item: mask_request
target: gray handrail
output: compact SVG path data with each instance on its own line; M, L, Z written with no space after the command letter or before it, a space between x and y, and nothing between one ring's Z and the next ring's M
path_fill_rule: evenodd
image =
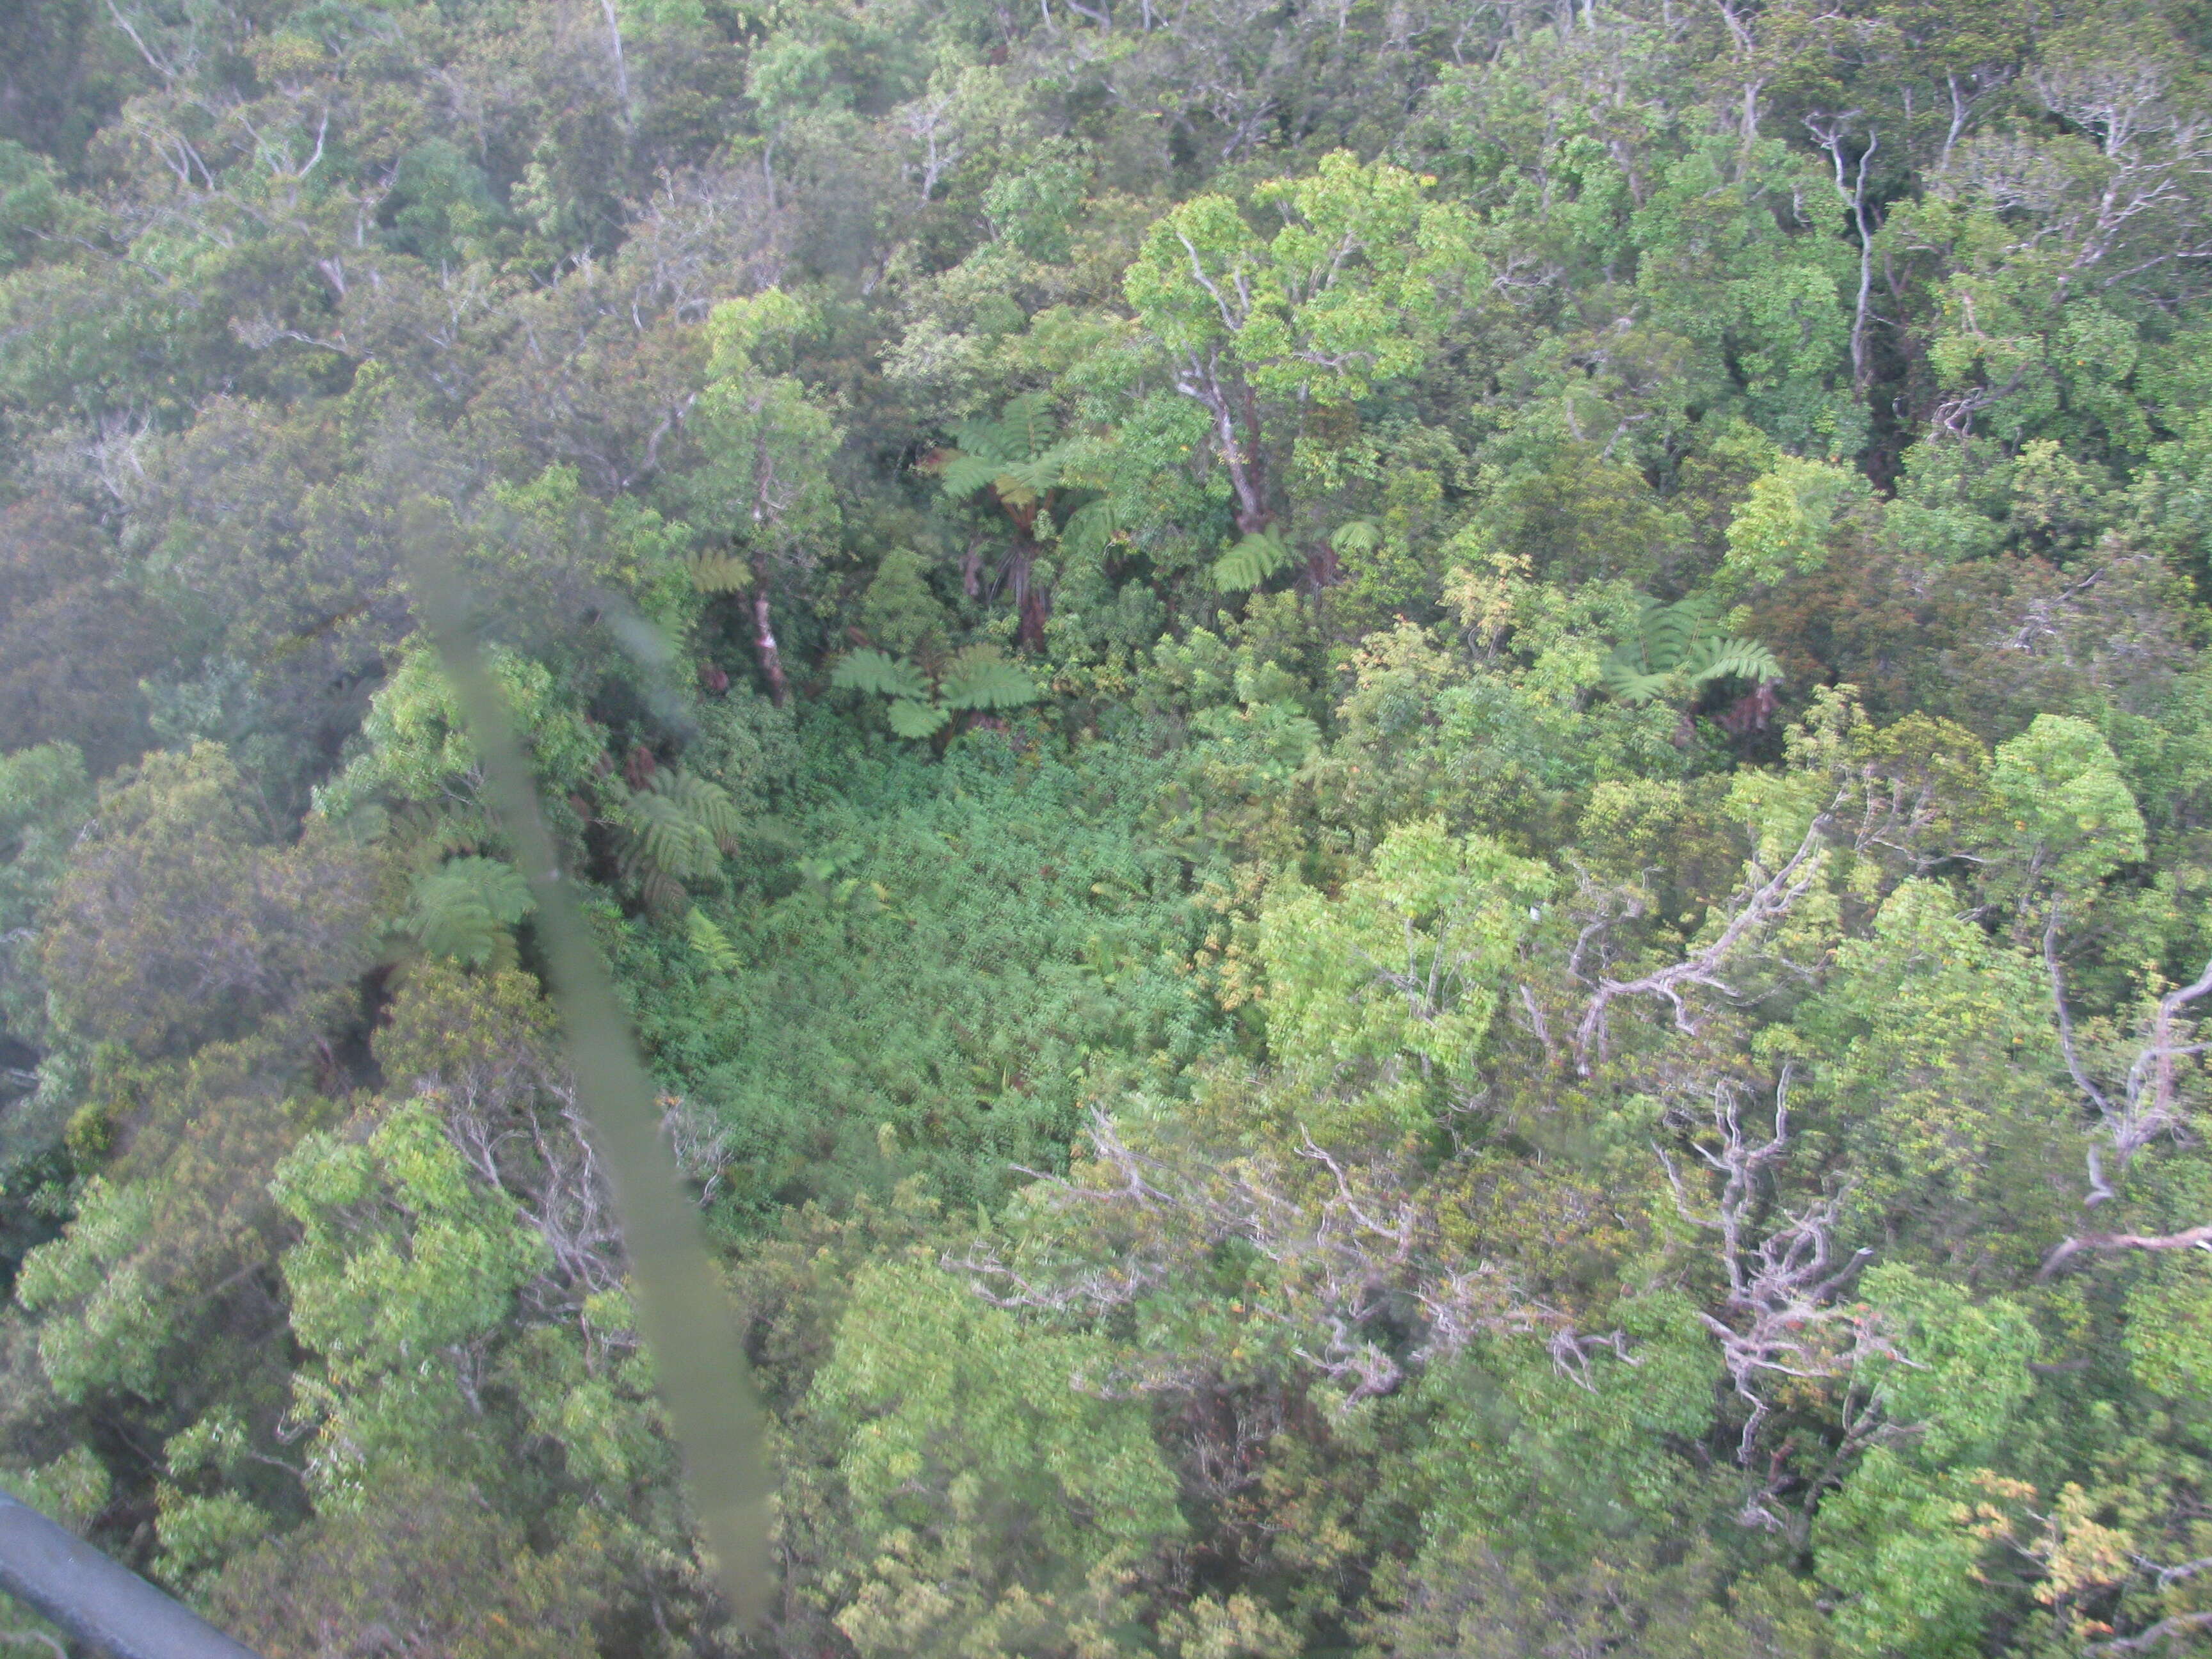
M142 1578L0 1488L0 1587L78 1639L120 1659L256 1659L256 1655Z

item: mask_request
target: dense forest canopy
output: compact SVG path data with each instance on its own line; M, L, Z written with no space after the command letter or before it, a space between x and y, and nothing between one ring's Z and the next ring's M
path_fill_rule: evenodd
M1724 1658L2212 1653L2212 81L2203 0L0 0L0 1479L270 1656L643 1656ZM420 568L460 590L641 1042L770 1412L776 1594L765 1626L732 1621L687 1520L600 1163L549 1000L537 903L416 604ZM0 1611L0 1644L59 1649L26 1610Z

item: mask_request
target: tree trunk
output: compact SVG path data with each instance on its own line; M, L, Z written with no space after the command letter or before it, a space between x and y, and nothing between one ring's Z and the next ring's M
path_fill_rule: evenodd
M1259 444L1259 420L1256 402L1249 386L1235 386L1244 415L1245 439L1240 440L1237 414L1231 401L1231 388L1222 375L1218 349L1206 358L1189 352L1177 378L1177 391L1202 404L1211 418L1214 435L1239 504L1235 520L1241 535L1257 534L1273 522L1273 515L1267 507Z
M1247 535L1257 534L1273 523L1274 515L1267 503L1264 456L1261 447L1261 426L1257 401L1249 384L1241 386L1244 421L1243 441L1241 453L1232 453L1231 459L1240 463L1237 485L1242 506L1238 516L1239 531Z
M756 644L763 673L769 684L774 703L781 708L787 699L787 680L781 661L779 649L770 623L770 599L764 580L757 590L752 601L757 629Z
M1032 576L1036 547L1025 538L1015 547L1009 561L1012 589L1019 619L1018 641L1024 649L1041 650L1043 645L1044 625L1050 614L1049 597Z

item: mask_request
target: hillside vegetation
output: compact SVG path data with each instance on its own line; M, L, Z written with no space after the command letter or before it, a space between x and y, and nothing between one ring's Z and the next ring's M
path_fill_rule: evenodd
M0 0L0 1480L276 1659L801 1655L828 1659L1948 1659L2212 1653L2212 7L2163 0ZM550 1000L534 898L413 598L425 568L460 590L626 1005L770 1410L776 1592L766 1626L732 1621L686 1518L605 1182ZM51 1640L0 1602L0 1645Z

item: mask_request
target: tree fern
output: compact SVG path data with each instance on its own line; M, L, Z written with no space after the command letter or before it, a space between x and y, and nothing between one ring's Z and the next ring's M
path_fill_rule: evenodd
M957 453L947 459L938 471L940 486L947 498L959 501L994 485L1002 469L1000 461L975 453Z
M1036 507L1048 493L1059 487L1063 457L1054 451L1029 461L1013 464L1001 470L993 485L1001 501L1010 507L1024 510Z
M513 966L517 957L514 927L534 909L534 901L523 874L506 861L477 856L453 859L416 879L407 930L426 952L477 968L499 969Z
M1069 552L1080 556L1095 556L1103 553L1120 531L1119 522L1110 501L1103 498L1074 510L1059 533L1060 542Z
M1045 392L1030 392L1018 395L1004 405L999 417L964 422L955 432L961 451L1000 464L1029 460L1044 453L1052 444L1055 434L1051 416L1051 398Z
M1601 679L1607 690L1620 701L1640 703L1661 697L1690 694L1712 681L1734 677L1763 684L1784 678L1779 664L1765 645L1751 640L1719 635L1714 603L1703 596L1691 596L1671 604L1646 600L1633 633L1620 643L1601 665Z
M921 671L911 663L874 649L864 648L850 652L839 659L832 672L832 684L838 688L914 700L927 699L930 688Z
M1226 593L1237 593L1256 588L1291 562L1291 551L1279 532L1272 528L1243 538L1215 562L1211 574L1217 588Z
M957 447L942 454L935 465L946 498L960 501L989 488L1006 508L1026 515L1062 483L1068 445L1059 439L1048 393L1023 393L1007 404L998 418L965 422L956 429Z
M725 933L695 905L686 914L686 934L695 956L710 971L725 974L735 972L741 966L741 958Z
M450 799L436 804L410 800L381 811L380 839L417 872L428 872L450 857L478 852L497 838L497 829L488 812L477 803Z
M719 849L711 834L691 819L677 802L662 793L647 789L634 794L625 806L629 837L623 859L627 869L647 866L678 880L710 874L719 861Z
M720 872L722 857L735 851L744 823L733 800L718 784L679 769L657 770L646 787L631 793L615 817L623 838L618 860L623 875L651 911L666 916L688 901L684 883L710 879Z
M939 688L939 700L949 709L1006 709L1026 706L1036 701L1040 692L1027 673L988 646L970 646L955 656L943 675Z
M888 711L890 723L896 735L914 740L928 738L942 728L951 718L950 712L941 705L901 697L891 703Z
M704 594L722 594L740 591L750 586L754 576L749 562L733 552L702 553L687 561L687 570L695 590Z
M710 836L721 854L734 854L744 821L734 801L720 784L680 769L657 771L650 785L655 793L673 802L693 824Z
M945 728L955 711L1011 709L1037 702L1041 691L1027 672L991 645L973 645L957 653L933 679L912 663L869 648L847 653L833 672L833 684L890 697L888 719L896 734L912 739L927 738Z
M1700 686L1711 681L1733 677L1759 683L1778 681L1784 678L1778 661L1764 644L1746 638L1710 635L1695 641L1679 669L1693 686Z
M1340 526L1329 538L1332 548L1340 555L1371 552L1382 544L1382 536L1379 526L1372 520L1356 520Z

